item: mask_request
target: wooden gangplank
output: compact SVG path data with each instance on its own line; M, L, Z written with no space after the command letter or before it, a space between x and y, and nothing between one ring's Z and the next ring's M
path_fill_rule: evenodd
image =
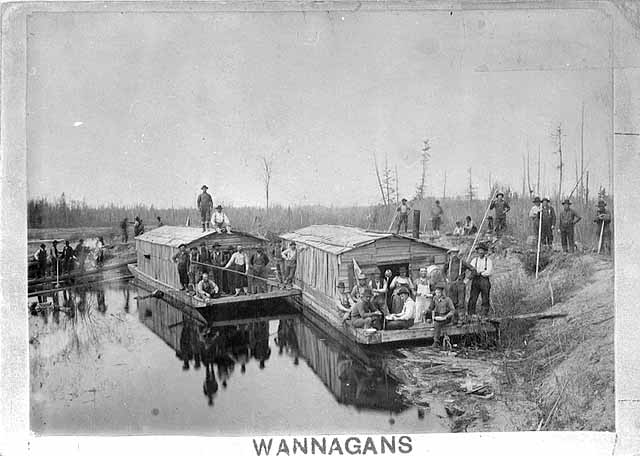
M148 286L161 291L166 295L173 299L181 301L195 308L209 308L228 304L253 302L257 302L274 299L301 296L301 291L299 288L277 289L263 293L234 296L223 296L206 300L190 294L185 291L178 290L142 272L133 264L128 266L135 278Z

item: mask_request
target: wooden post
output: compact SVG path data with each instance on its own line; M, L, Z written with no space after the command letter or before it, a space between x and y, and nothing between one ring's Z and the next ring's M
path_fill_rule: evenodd
M420 210L413 210L413 225L412 234L413 238L418 239L420 238Z
M538 278L539 266L540 253L541 245L541 237L542 215L542 208L539 213L539 222L538 237L537 248L536 265L536 269L535 276L536 280Z

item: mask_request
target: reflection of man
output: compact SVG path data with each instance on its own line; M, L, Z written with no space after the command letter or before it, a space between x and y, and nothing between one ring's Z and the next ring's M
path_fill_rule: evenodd
M198 282L197 287L197 294L200 298L207 299L213 298L219 291L219 287L213 281L209 280L208 273L202 273L202 279Z

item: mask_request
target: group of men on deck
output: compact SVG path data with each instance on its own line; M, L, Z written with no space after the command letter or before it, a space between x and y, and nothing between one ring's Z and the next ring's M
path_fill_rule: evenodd
M481 242L476 249L477 254L469 263L464 259L456 247L449 250L446 264L441 267L434 264L433 257L430 266L420 268L419 276L415 282L408 276L406 267L400 268L398 275L394 277L391 270L386 270L381 281L367 280L365 275L358 276L358 282L350 291L346 290L343 282L338 284L338 297L336 307L344 322L356 328L383 330L407 329L416 324L425 322L434 324L434 343L438 347L443 326L447 324L456 324L461 325L465 320L477 320L476 308L478 297L482 298L481 316L488 315L490 307L491 276L493 272L493 262L488 256L488 246ZM468 281L470 284L469 300L466 299Z
M63 248L59 251L58 244L58 240L53 240L48 252L44 243L40 244L38 250L34 253L33 258L36 262L36 278L44 278L48 276L54 277L62 275L69 275L73 270L77 262L79 269L79 273L84 273L86 261L91 252L90 248L84 244L84 240L81 238L75 248L71 247L70 241L66 240ZM93 254L96 267L100 267L104 263L105 249L104 237L100 236L96 244Z
M268 265L274 260L277 280L286 287L292 286L297 264L297 252L295 242L291 242L287 248L283 249L281 244L278 240L270 251L272 257L261 247L257 247L252 254L248 255L242 245L222 249L220 244L216 242L211 247L207 247L206 243L202 242L199 248L193 246L187 251L187 244L181 244L177 253L173 256L172 261L176 263L182 291L188 290L194 292L203 299L210 299L220 296L221 292L235 296L267 292L266 280L269 274Z

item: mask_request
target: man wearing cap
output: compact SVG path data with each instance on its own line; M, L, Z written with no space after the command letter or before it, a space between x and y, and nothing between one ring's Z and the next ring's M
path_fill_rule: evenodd
M600 239L600 232L602 235L601 253L611 254L611 230L610 226L612 219L611 213L606 207L606 202L603 200L598 200L596 217L594 220L598 227L598 239Z
M285 278L285 284L288 286L292 286L294 281L297 264L297 250L295 242L290 242L289 247L283 251L281 255L284 260Z
M351 314L352 306L350 302L348 293L346 292L346 288L344 282L339 282L337 286L338 294L338 298L336 301L336 307L339 314L343 321L349 319Z
M446 284L442 282L435 286L435 295L428 311L433 322L434 327L433 346L435 348L440 346L440 339L443 326L455 321L455 308L450 298L443 294Z
M546 197L542 199L542 205L540 211L540 216L542 217L541 226L541 241L542 245L551 248L553 244L553 231L555 227L556 223L556 216L554 208L550 204L550 199Z
M559 229L561 236L562 247L564 252L569 252L573 253L575 249L574 234L574 225L578 223L582 218L571 208L571 201L567 198L563 203L564 210L560 212L559 219Z
M399 207L398 205L397 211L398 221L396 234L398 234L400 230L402 224L404 223L404 232L407 233L408 227L408 215L411 209L407 204L407 200L403 198Z
M213 227L217 233L223 233L221 232L231 233L231 227L229 219L223 211L222 205L218 205L215 209L213 216L213 221L212 219Z
M37 262L38 266L37 273L37 277L40 278L45 276L47 267L47 255L46 248L45 244L40 244L39 249L34 253L34 258Z
M440 201L436 200L434 205L431 210L432 226L433 236L440 236L439 230L441 225L443 213L443 209L440 205Z
M371 300L373 296L372 290L367 287L364 290L359 300L352 306L351 315L351 325L356 328L362 328L366 329L374 326L377 329L381 329L381 321L382 313L371 306Z
M398 291L398 295L402 303L402 310L398 313L393 313L385 317L386 318L385 325L385 329L389 330L406 329L412 326L416 318L416 303L411 299L409 289L403 285Z
M172 257L172 261L177 264L178 273L181 286L181 291L185 291L189 284L189 254L186 249L186 244L180 244L178 252Z
M541 204L541 200L539 196L536 196L532 201L533 205L529 211L529 215L531 233L537 238L539 229L539 214L541 209L540 204Z
M460 255L460 249L455 247L448 250L448 260L443 269L444 274L446 278L448 296L451 300L456 310L454 316L456 321L461 316L465 317L465 310L466 286L464 282L465 272L468 269Z
M500 235L506 228L506 214L510 211L510 207L508 203L504 200L504 193L499 191L496 195L496 199L492 201L490 207L490 211L492 208L495 212L495 234Z
M204 272L200 281L197 283L196 290L198 296L203 299L210 299L219 293L219 288L217 284L209 279L208 274Z
M197 206L200 212L201 218L202 228L205 232L209 227L211 217L211 213L213 208L213 200L210 194L207 192L208 188L205 184L201 187L202 193L198 195L197 202Z
M475 315L478 297L482 295L482 312L484 315L488 314L490 306L490 287L491 289L490 277L493 271L493 264L491 259L487 257L488 248L484 243L480 243L477 247L478 256L472 259L468 266L472 272L472 281L469 301L467 307L467 311L469 315Z

